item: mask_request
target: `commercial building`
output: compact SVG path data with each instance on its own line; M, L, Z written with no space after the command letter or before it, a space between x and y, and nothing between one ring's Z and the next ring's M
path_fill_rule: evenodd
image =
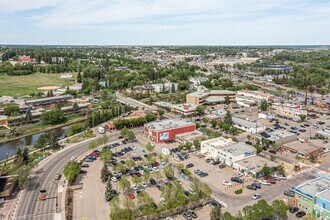
M280 166L278 163L263 157L257 155L257 156L247 158L237 162L236 165L236 169L248 176L252 176L255 178L259 178L264 176L264 172L263 174L262 169L266 164L266 166L271 168L272 171L274 171Z
M182 119L166 119L168 120L164 120L146 123L144 126L144 133L149 139L158 143L161 143L167 141L174 140L176 135L184 133L191 132L196 130L196 124Z
M222 137L218 137L220 138L216 138L204 141L201 142L201 153L214 160L219 161L230 166L234 168L236 168L236 163L239 161L256 155L256 149L253 147L249 145L242 143L237 143L229 139L226 139Z
M317 217L323 220L330 220L330 176L322 176L315 179L307 181L298 186L294 188L295 194L295 199L294 203L299 209L308 213L313 213Z
M264 131L266 128L267 127L263 125L263 123L248 119L237 117L239 116L232 116L233 126L234 126L251 134L255 134Z
M61 96L49 97L45 98L29 100L25 102L26 105L30 105L34 107L34 108L38 108L51 109L56 108L57 105L62 103L66 102L72 98L72 96L70 95L65 95Z
M299 121L300 121L300 115L306 115L307 117L307 110L304 109L301 105L285 104L277 103L273 103L271 107L271 111L272 110L278 115L292 120Z
M190 87L191 89L196 88L202 84L200 83L202 83L208 80L208 78L206 77L192 77L190 78L189 79Z
M222 121L227 113L227 111L222 109L217 110L213 111L212 110L211 114L205 115L205 119L206 117L209 121L214 120L218 121L218 122Z
M255 91L245 90L240 90L242 91L237 91L236 98L251 98L251 100L255 100L259 101L264 100L268 101L273 100L273 96L264 92Z
M186 133L179 134L175 136L175 140L180 143L182 144L186 144L186 142L194 143L192 142L196 139L200 139L204 136L203 132L196 130L195 131Z
M276 131L268 132L262 132L257 135L257 138L263 142L266 140L272 145L281 146L284 144L298 140L297 139L297 135L294 133L284 130L274 130Z
M196 92L190 93L186 95L186 102L189 103L197 105L204 104L215 104L224 103L225 101L225 97L228 96L231 101L235 101L235 94L237 94L233 91L223 90L210 90L203 86L199 86Z
M281 150L284 151L292 153L290 154L295 154L301 157L308 159L312 157L317 157L321 155L323 153L324 147L319 144L318 144L313 140L308 141L308 140L303 141L301 140L298 140L282 145Z
M186 117L191 116L196 114L196 111L197 105L188 103L183 103L185 104L172 104L171 107L171 111L182 116Z
M330 138L330 127L327 127L321 130L317 131L316 130L316 134L323 137L328 138Z

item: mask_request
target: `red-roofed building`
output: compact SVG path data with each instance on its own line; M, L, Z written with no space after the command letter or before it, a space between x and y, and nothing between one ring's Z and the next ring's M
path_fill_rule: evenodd
M31 63L32 62L32 58L31 60L30 56L28 56L22 55L24 56L19 56L19 62L22 63Z

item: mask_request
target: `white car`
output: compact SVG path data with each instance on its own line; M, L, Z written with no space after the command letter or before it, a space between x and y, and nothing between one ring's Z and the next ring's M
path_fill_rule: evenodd
M274 176L281 180L286 180L287 178L283 175L277 174L279 175Z
M242 177L244 175L241 173L236 173L235 176L238 177Z
M115 177L113 177L110 179L114 182L117 182L119 180Z
M137 171L142 175L144 174L144 171L142 170Z
M260 180L259 183L263 185L267 185L269 186L272 184L267 181L265 180Z
M223 181L223 185L227 186L231 186L233 184L231 182L227 181Z
M135 185L133 185L130 187L134 190L137 190L139 188Z
M146 165L143 165L141 166L145 169L146 169L150 168Z
M173 220L173 218L171 217L166 217L166 219L164 220Z
M130 147L134 150L136 149L136 146L134 146Z
M330 152L330 149L329 148L325 148L324 151L324 153L326 153Z
M72 161L76 160L76 157L75 156L71 156L70 160Z
M174 160L178 162L182 162L181 161L178 157L175 157Z
M155 172L159 171L157 167L154 167L152 168L154 172Z
M141 182L141 184L140 185L145 188L147 187L147 184L145 182Z
M255 194L252 196L252 200L253 198L255 200L260 198L262 196L259 194Z

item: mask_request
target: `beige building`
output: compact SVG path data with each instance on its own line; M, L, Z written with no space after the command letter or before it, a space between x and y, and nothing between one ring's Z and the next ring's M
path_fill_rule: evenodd
M210 90L203 86L199 86L196 92L191 93L187 94L186 98L186 102L189 103L197 105L204 104L215 104L224 103L225 101L225 97L227 96L233 101L235 100L235 96L236 92L232 91L224 90Z
M306 115L307 117L307 110L304 109L301 105L285 104L277 103L273 103L271 107L272 110L277 114L283 117L291 118L291 119L296 121L300 121L300 115Z

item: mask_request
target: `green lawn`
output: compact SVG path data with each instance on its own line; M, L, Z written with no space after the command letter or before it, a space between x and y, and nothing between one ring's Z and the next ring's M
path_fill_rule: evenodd
M0 75L0 95L16 96L20 96L27 95L34 92L38 92L37 88L43 86L64 86L73 85L75 81L70 81L70 79L61 79L60 76L61 74L34 73L34 74L23 76L16 76ZM76 77L76 74L71 74L75 77Z

